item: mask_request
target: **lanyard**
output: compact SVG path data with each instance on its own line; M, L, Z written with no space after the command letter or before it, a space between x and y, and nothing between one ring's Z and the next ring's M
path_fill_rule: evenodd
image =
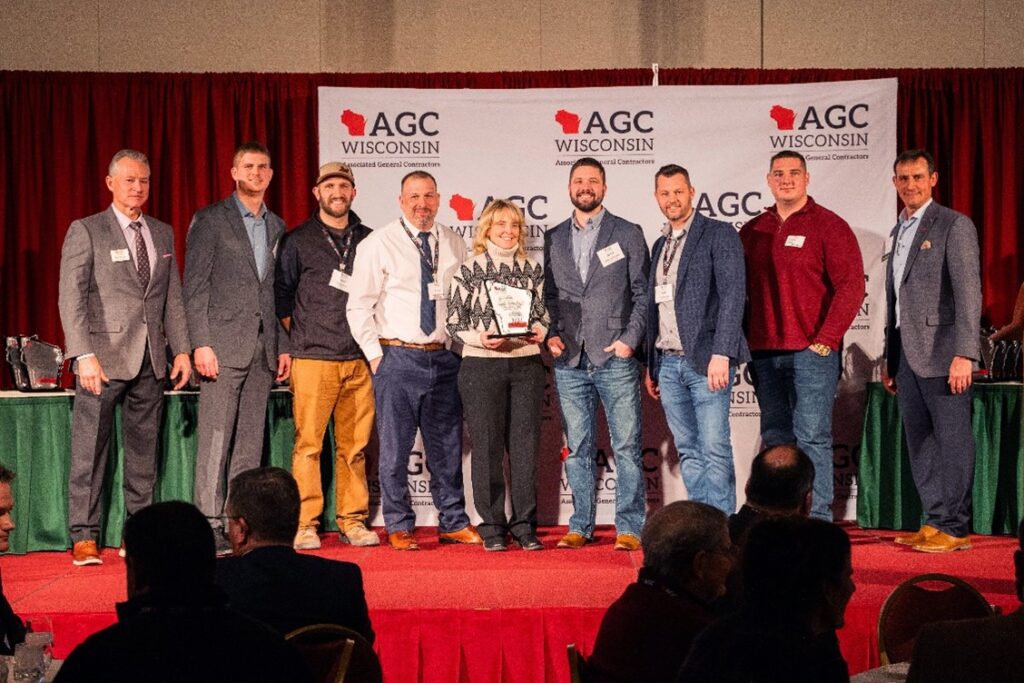
M667 247L663 247L662 271L663 277L663 283L668 283L669 279L669 272L677 252L687 233L685 229L678 238L668 237L666 238L668 242L671 242L671 250Z
M429 263L427 260L429 256L422 248L421 242L417 240L406 224L404 217L401 220L402 226L410 240L413 244L422 260L432 269L435 282L438 271L439 251L439 238L435 238L433 258L433 262Z
M325 227L321 226L321 230L331 248L339 259L339 270L346 272L346 268L353 238L354 231L351 229L348 230L347 234L343 240L342 251L339 251L337 246L329 231Z

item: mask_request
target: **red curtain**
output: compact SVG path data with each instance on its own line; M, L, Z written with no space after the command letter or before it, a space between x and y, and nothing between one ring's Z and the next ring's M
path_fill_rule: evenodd
M175 225L180 264L189 220L195 210L227 195L232 189L229 171L234 146L247 139L264 140L272 151L276 173L267 201L291 225L301 222L312 207L310 192L317 163L317 88L321 86L451 88L583 87L649 84L651 75L647 69L630 70L425 74L125 74L0 72L0 219L4 228L0 251L0 334L32 332L49 341L64 341L56 306L60 249L70 221L104 209L111 199L103 181L106 163L119 148L130 147L145 151L152 161L153 181L147 212ZM664 85L781 83L898 77L898 147L925 147L936 155L940 176L937 199L975 218L981 237L984 311L995 324L1008 322L1024 268L1018 222L1024 211L1024 135L1017 119L1024 108L1024 69L948 70L812 70L666 69L659 74ZM9 373L2 372L4 386L9 385Z

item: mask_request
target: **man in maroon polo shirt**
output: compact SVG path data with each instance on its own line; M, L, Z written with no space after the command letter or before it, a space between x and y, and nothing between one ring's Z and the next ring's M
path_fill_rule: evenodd
M749 367L761 411L761 435L765 447L795 442L812 460L815 470L811 516L831 521L833 493L832 409L841 367L840 352L843 336L856 316L865 292L863 263L857 240L846 221L814 201L806 192L810 179L803 155L787 149L772 156L767 182L777 203L746 224L740 232L746 258L748 303L747 314L747 337L752 356Z

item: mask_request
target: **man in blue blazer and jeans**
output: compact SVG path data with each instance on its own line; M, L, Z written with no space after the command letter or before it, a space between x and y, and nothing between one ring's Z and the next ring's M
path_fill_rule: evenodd
M585 157L572 164L568 191L575 210L570 218L545 233L545 300L551 319L547 346L554 358L554 368L567 444L566 473L573 496L574 511L569 521L569 532L558 542L558 548L579 548L592 540L596 512L594 478L597 399L604 405L617 469L615 526L617 531L616 550L638 550L645 517L645 492L641 460L640 364L633 355L643 339L646 321L649 254L641 227L613 215L602 206L606 191L604 167L596 159Z
M652 251L652 267L648 285L648 316L646 342L648 363L647 392L662 403L677 448L681 473L690 500L710 504L729 515L736 511L735 477L729 420L731 390L737 366L751 358L741 327L746 293L743 248L736 231L731 225L697 214L693 206L694 192L687 169L672 163L661 168L655 175L655 198L667 221Z

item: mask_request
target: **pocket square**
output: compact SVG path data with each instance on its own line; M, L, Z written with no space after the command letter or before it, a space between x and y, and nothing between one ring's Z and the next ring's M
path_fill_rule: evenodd
M921 250L928 250L932 248L932 243L928 240L924 240L926 241L923 241L920 247Z
M162 258L172 258L173 254L171 253L166 253L162 255Z

